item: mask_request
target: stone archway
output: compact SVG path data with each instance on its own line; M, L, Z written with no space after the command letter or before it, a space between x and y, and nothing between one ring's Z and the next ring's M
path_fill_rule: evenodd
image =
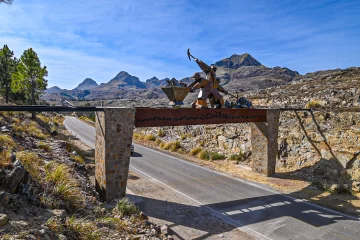
M272 176L275 172L275 168L277 152L277 141L280 110L274 109L196 109L182 108L178 109L164 108L106 108L101 112L96 112L96 125L95 170L96 188L102 200L109 202L116 198L125 197L130 160L130 149L134 127L149 127L168 126L197 125L251 122L251 135L253 166L253 171L259 172L268 176Z

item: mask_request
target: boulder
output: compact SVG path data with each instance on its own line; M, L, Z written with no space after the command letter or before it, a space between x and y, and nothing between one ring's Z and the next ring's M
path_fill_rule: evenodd
M18 190L20 183L22 183L25 177L27 177L28 173L25 169L23 165L17 160L14 164L14 169L6 176L3 185L2 183L2 188L10 193L14 193Z
M0 214L0 227L6 225L8 222L8 216L5 214Z

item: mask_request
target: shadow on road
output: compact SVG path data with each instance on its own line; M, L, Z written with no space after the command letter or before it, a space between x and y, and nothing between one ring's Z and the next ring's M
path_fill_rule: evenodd
M133 157L142 157L142 154L135 152L130 156Z
M340 220L350 220L346 217L335 213L331 214L327 211L309 205L304 211L304 205L303 200L288 198L280 194L269 195L269 196L250 198L204 205L199 207L144 197L141 196L142 201L137 203L144 213L151 217L171 222L170 227L183 226L205 232L202 236L194 239L205 239L210 236L216 235L230 231L235 228L227 224L222 226L217 226L218 222L212 221L205 217L210 214L209 207L219 213L224 214L225 219L228 217L240 224L237 227L245 226L272 220L282 217L288 217L297 220L299 224L304 223L311 225L316 228L333 224ZM128 195L130 199L137 196Z

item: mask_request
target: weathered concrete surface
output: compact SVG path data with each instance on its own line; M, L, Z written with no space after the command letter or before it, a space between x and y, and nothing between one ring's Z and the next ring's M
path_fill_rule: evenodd
M267 176L271 176L275 174L275 170L277 154L278 143L277 143L279 123L280 111L278 110L269 109L267 112L267 123L251 123L251 133L252 155L253 165L252 167L253 171L264 174Z
M96 189L99 193L102 200L109 202L117 198L125 197L128 174L130 159L133 130L134 129L135 109L127 108L104 108L104 112L96 112L96 121L95 125L96 131L95 156L95 169Z

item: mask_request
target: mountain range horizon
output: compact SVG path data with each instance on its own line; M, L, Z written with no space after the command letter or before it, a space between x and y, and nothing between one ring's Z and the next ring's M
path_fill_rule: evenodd
M234 54L227 58L225 58L214 63L217 67L216 75L220 78L222 87L235 91L240 89L249 90L257 90L286 84L306 74L302 75L297 72L285 67L281 67L277 66L272 68L264 66L249 53L242 54ZM99 84L90 77L83 80L78 86L71 90L63 89L57 86L48 88L45 92L45 99L52 99L54 94L57 94L71 100L102 99L125 98L135 96L141 96L141 90L148 90L149 98L156 98L160 97L162 93L160 87L166 86L168 78L160 79L155 76L144 81L142 81L137 77L123 70L107 82ZM189 84L193 81L190 77L195 73L190 71L189 76L178 80ZM199 73L205 78L205 74L199 69Z
M234 54L229 57L228 57L214 63L212 63L218 67L230 68L235 69L244 66L264 66L250 54L248 53L244 53L242 54ZM97 86L101 86L102 84L106 84L122 75L124 76L126 74L131 77L135 77L135 75L133 75L125 70L121 70L121 71L117 73L115 77L111 79L107 82L103 82L99 83L90 76L86 78L76 87L71 90L83 90L85 85ZM155 76L152 77L144 80L138 80L141 82L145 83L149 81L151 82L154 81L165 81L166 79L170 79L173 77L168 77L161 79ZM47 89L56 88L63 89L58 86L53 86L51 87ZM190 73L189 77L194 74ZM183 79L188 77L184 76Z

